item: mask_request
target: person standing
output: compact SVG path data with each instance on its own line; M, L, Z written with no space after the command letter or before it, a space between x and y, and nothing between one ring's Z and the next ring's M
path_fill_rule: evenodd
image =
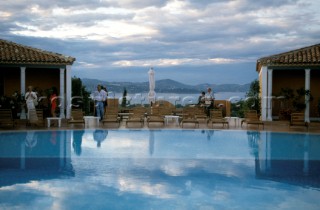
M103 90L106 92L106 96L104 104L104 111L105 113L108 105L108 91L106 86L103 86L102 89Z
M202 91L200 96L198 98L198 105L201 107L203 107L205 103L205 93L206 92Z
M33 91L33 87L32 86L28 86L28 90L25 95L26 104L28 112L28 117L29 123L36 123L38 120L36 112L36 108L35 107L37 104L37 94Z
M52 117L56 117L57 100L57 89L54 87L52 87L50 98L50 107L51 115Z
M215 100L214 95L212 90L209 86L209 88L207 88L207 92L205 96L205 104L207 115L208 116L210 116L210 110L214 108L214 98Z
M96 113L97 117L99 117L101 121L102 120L104 116L104 103L107 97L107 92L102 89L101 85L97 85L97 90L95 91L93 95L95 103Z

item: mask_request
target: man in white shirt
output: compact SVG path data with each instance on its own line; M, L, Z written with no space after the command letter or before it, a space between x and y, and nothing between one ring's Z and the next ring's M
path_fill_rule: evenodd
M211 88L209 87L207 90L207 92L205 96L205 104L206 110L208 117L210 114L210 109L213 109L214 107L214 95Z
M99 118L100 116L100 120L102 120L104 115L104 103L107 97L107 92L102 89L101 86L102 85L98 85L96 90L93 95L95 102L96 113Z

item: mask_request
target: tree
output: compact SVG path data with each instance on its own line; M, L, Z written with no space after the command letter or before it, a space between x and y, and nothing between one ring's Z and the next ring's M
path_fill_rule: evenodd
M72 108L82 108L83 110L86 114L90 113L90 98L89 100L90 93L87 91L85 86L83 86L81 79L76 77L73 77L72 80L72 99L71 104L72 102Z
M244 117L244 113L248 110L257 110L257 113L260 114L261 112L261 105L260 88L259 81L257 80L253 80L255 81L251 82L249 90L246 94L245 97L246 97L245 100L241 100L236 103L232 104L231 105L232 114L230 115L240 117Z
M122 101L121 106L122 107L126 107L127 100L126 99L127 95L127 91L126 88L124 88Z
M250 85L250 89L249 90L246 94L246 99L244 104L244 108L247 110L256 110L259 115L261 111L261 105L260 88L259 82L258 80L254 80Z

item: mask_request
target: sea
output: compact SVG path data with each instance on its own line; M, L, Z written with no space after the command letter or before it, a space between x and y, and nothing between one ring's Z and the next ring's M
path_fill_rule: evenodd
M196 104L198 101L198 97L200 96L200 92L199 94L189 93L191 94L183 93L185 94L175 93L156 93L156 101L159 100L164 100L168 101L174 105L176 105L180 104L184 106L190 104ZM244 100L245 98L246 92L215 92L214 96L216 100L228 100L232 102L230 103L236 103L237 101ZM135 104L149 104L148 92L145 93L138 93L132 94L128 93L126 98L128 103L132 105ZM119 99L119 103L121 103L123 98L123 93L117 93L109 92L108 95L109 98L117 98Z

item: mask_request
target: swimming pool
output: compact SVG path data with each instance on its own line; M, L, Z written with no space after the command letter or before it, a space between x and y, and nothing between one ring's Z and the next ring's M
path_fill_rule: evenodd
M320 136L315 134L297 134L244 131L209 130L66 130L58 131L2 132L0 136L0 209L158 209L299 209L320 209Z

